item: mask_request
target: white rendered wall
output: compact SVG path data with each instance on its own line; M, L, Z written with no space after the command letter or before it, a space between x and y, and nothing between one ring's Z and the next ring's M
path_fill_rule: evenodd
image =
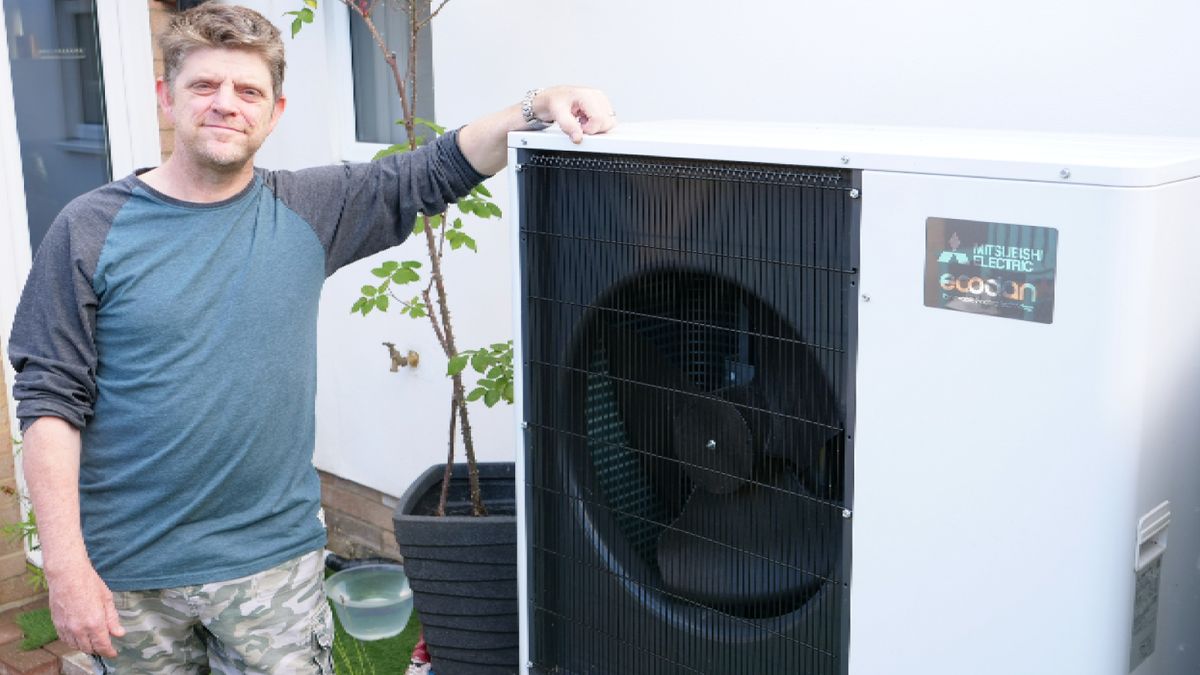
M971 127L1058 131L1200 136L1200 95L1191 84L1200 79L1199 5L1185 0L1151 0L1140 4L1107 0L1021 0L984 4L939 0L832 2L726 2L683 0L536 3L527 1L451 0L434 24L434 60L437 119L452 127L514 102L530 87L565 82L595 85L608 91L623 121L685 118ZM366 263L338 273L328 282L322 307L317 462L321 468L396 495L422 470L445 457L448 386L429 327L397 316L354 318L347 311L368 274ZM289 43L288 111L260 157L264 167L291 168L340 160L334 91L348 74L331 72L326 57L336 46L319 19ZM511 334L506 225L490 222L473 227L481 253L455 253L450 270L460 342L467 346L497 341ZM513 459L510 410L473 408L474 421L482 458ZM383 339L420 352L424 360L417 372L387 373ZM299 0L259 0L246 3L285 24L284 12L303 6ZM508 203L502 176L488 183L502 207ZM410 245L399 252L415 258L419 250ZM321 0L327 10L338 6L334 0Z

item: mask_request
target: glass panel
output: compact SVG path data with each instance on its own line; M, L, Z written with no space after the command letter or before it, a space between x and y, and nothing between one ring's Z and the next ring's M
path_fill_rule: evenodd
M3 0L6 32L14 92L17 128L21 151L31 244L35 251L54 217L70 199L111 180L111 175L95 0Z
M400 143L406 140L404 128L394 123L403 115L392 72L383 58L369 31L357 15L350 14L351 49L356 117L356 139L361 142L386 143ZM409 19L405 3L379 2L372 16L391 49L396 53L403 72L407 63L409 39ZM427 26L422 32L418 43L417 66L418 87L417 92L417 117L434 120L430 30ZM421 17L428 16L430 3L426 0L415 2Z

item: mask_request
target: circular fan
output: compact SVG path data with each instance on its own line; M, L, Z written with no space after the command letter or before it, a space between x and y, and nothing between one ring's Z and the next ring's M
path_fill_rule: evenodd
M587 370L583 419L592 468L621 534L647 565L661 577L661 587L668 595L740 616L777 616L793 611L830 578L841 552L840 524L842 424L825 369L840 356L806 343L780 314L737 285L697 273L666 273L639 280L612 294L590 317L579 357Z

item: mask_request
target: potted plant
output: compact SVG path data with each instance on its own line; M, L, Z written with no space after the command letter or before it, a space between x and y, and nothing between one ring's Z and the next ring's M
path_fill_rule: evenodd
M476 241L465 231L463 215L487 219L502 215L487 189L480 184L454 206L459 214L419 215L412 234L424 241L424 260L390 260L371 270L371 277L350 310L365 317L374 311L395 311L429 324L448 362L447 375L452 379L447 461L424 472L402 496L395 517L395 533L438 675L516 673L518 666L518 620L516 570L515 472L512 463L480 464L476 459L468 403L479 400L489 407L514 400L511 339L476 348L460 348L454 331L442 263L445 253L465 249L476 251ZM396 122L404 127L407 141L383 149L375 158L414 150L446 129L416 115L418 38L450 0L441 0L433 10L411 0L392 0L409 18L406 53L399 55L390 49L372 14L384 0L339 0L368 31L392 73L404 117ZM315 18L318 0L303 0L304 7L292 12L292 37ZM410 360L390 343L384 343L393 370ZM461 439L467 461L455 463L456 439ZM470 390L464 381L468 366L479 375Z

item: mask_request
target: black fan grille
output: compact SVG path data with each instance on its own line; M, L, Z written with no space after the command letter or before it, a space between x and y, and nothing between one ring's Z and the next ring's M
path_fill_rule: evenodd
M521 219L527 474L533 663L548 673L842 673L845 668L849 522L841 517L848 494L857 222L851 171L545 152L523 157Z

